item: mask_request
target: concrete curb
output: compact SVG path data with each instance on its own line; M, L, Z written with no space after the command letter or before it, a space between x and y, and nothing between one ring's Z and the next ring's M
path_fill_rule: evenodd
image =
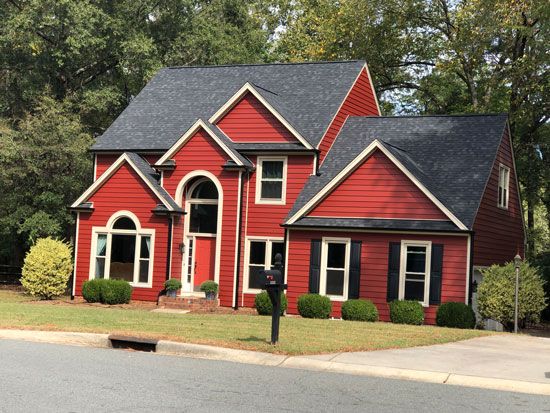
M205 359L218 360L241 363L318 371L406 380L498 390L541 395L550 395L550 384L543 383L485 377L463 375L446 372L429 371L336 362L330 360L322 360L301 356L288 356L252 351L232 349L207 345L194 344L160 340L156 346L156 353L163 355L174 355ZM30 330L0 330L0 339L19 340L70 345L89 346L99 348L113 348L107 334L38 331Z

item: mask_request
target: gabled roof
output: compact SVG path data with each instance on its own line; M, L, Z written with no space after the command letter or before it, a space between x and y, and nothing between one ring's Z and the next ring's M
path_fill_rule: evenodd
M162 203L166 210L170 212L182 213L183 211L163 187L158 183L156 171L142 157L135 153L125 152L71 205L71 208L77 208L88 200L125 162L135 171Z
M167 68L160 70L96 142L92 151L159 151L168 149L200 118L209 119L248 82L312 147L316 147L359 73L366 66L364 61L343 62L323 62L317 63L245 65Z
M382 148L397 161L454 216L467 228L471 229L500 143L507 124L507 115L418 116L404 117L349 117L319 170L320 176L311 176L288 215L288 219L293 217L317 196L330 181L336 177L370 145L375 141L379 142Z

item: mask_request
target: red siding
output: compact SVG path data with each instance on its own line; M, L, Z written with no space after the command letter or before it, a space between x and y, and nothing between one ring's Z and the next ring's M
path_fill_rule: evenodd
M172 157L176 162L176 167L173 171L165 172L163 180L164 187L174 198L179 203L183 203L183 199L176 199L176 192L178 185L188 173L198 170L205 170L213 174L219 181L223 190L223 203L218 206L223 209L221 237L222 237L221 248L219 282L220 289L219 298L222 306L232 306L233 290L237 216L238 172L223 170L222 166L226 163L228 156L204 131L200 130ZM184 238L184 219L182 217L175 220L173 231L173 243L171 273L173 278L181 278L182 271L182 255L178 247Z
M155 229L153 280L152 288L134 288L132 298L138 300L156 300L157 294L162 288L166 272L166 255L168 223L166 218L154 216L150 211L160 202L156 197L131 167L125 164L89 199L94 205L94 213L81 213L79 223L77 269L76 295L81 295L81 289L82 283L89 279L92 227L105 227L110 217L115 213L121 210L127 210L132 212L139 218L142 229Z
M248 92L216 125L225 132L227 136L236 142L297 142L296 138L289 131L257 98Z
M289 259L287 265L287 277L289 306L287 311L291 314L297 314L297 300L299 296L308 293L309 285L309 271L311 239L320 239L324 236L349 238L362 241L361 260L360 293L361 298L372 300L377 307L382 321L389 321L389 309L386 301L387 291L388 257L389 242L399 242L404 239L411 240L427 240L444 245L442 288L442 302L455 301L464 302L466 293L467 265L467 236L426 235L409 235L382 233L361 233L306 231L290 230L289 235ZM437 306L431 306L425 309L426 323L434 324ZM341 302L333 301L333 316L340 317Z
M120 156L120 154L96 154L95 175L94 180L100 177ZM142 155L150 164L154 164L160 157L160 155L154 154L146 154Z
M413 182L398 169L396 165L377 149L372 155L337 187L307 215L312 216L339 217L374 218L398 218L435 219L444 220L448 219Z
M379 116L380 114L376 102L375 92L371 85L368 72L363 69L356 82L350 91L347 97L340 108L326 132L318 147L320 151L320 161L322 162L333 143L341 128L348 116L365 116L370 115Z
M506 131L502 139L491 174L474 223L474 265L485 266L497 263L501 264L512 260L518 251L523 258L524 254L524 236L521 210L509 136ZM510 168L509 205L507 210L497 207L499 169L500 163Z

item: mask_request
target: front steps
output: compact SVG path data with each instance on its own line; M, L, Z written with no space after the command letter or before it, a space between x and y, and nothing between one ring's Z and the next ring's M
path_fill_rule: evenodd
M173 309L195 311L215 312L219 305L219 301L217 298L214 300L208 300L203 297L185 297L179 296L174 298L165 296L161 296L159 300L159 307L169 309Z

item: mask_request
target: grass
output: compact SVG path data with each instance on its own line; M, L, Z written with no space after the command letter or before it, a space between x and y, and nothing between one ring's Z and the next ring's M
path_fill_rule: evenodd
M235 348L294 355L305 354L316 354L347 351L364 351L438 344L463 340L490 334L484 331L452 329L428 326L410 326L387 323L369 323L334 320L317 320L285 317L281 319L280 342L276 347L269 344L271 318L247 315L222 314L171 314L150 312L147 308L94 306L83 304L69 304L61 301L45 302L36 301L20 292L0 290L0 328L7 328L64 331L111 333L166 339L183 342L206 344Z

